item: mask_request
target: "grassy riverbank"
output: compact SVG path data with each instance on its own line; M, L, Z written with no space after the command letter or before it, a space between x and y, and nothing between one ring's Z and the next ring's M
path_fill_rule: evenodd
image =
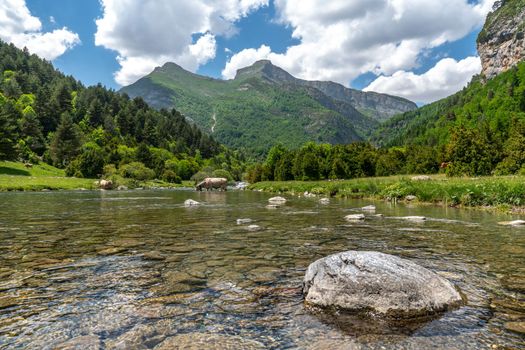
M0 191L31 191L54 190L61 190L96 189L99 187L95 183L96 179L88 179L82 178L66 177L64 171L44 163L36 164L30 168L26 168L23 163L18 162L0 161ZM187 182L178 185L155 180L144 182L139 182L123 178L119 178L116 184L126 186L130 188L142 187L147 188L194 186L192 182Z
M348 198L368 198L398 200L404 200L408 196L417 196L416 201L454 206L481 207L487 206L500 208L506 210L516 207L525 207L525 176L499 177L457 178L448 178L442 175L436 175L427 180L412 180L412 176L399 176L355 179L349 180L300 182L296 181L286 182L262 182L251 185L249 189L280 193L300 194L306 191L314 194Z

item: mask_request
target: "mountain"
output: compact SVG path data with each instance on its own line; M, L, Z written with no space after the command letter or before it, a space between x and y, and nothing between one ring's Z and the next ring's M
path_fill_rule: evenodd
M297 147L308 141L325 142L334 144L351 142L366 139L379 122L397 113L415 109L416 105L408 100L381 94L359 92L331 82L311 82L298 79L265 59L247 67L239 70L233 80L220 80L194 74L173 63L168 63L155 69L152 73L120 91L132 97L140 96L157 109L174 107L203 129L209 130L217 140L229 146L244 149L252 156L263 156L272 145L280 143L288 147Z
M478 37L477 41L479 54L482 62L482 74L490 79L514 66L525 57L525 0L509 0L505 1L497 1L493 12L488 15L484 26Z
M45 161L66 169L66 173L79 177L98 177L108 167L121 172L125 176L132 173L143 180L148 177L166 178L170 180L188 178L205 166L214 170L221 168L232 173L231 166L236 156L228 153L219 143L190 123L176 109L156 111L139 98L133 99L98 85L87 88L72 77L66 76L55 69L52 64L25 50L21 50L0 40L0 159L13 160L20 159L31 162ZM243 169L238 169L236 177L240 176Z
M461 91L453 95L415 110L394 117L380 126L372 138L373 142L379 145L388 146L411 144L444 145L448 140L452 129L461 126L472 128L485 127L497 134L504 140L517 120L525 120L525 42L524 38L525 20L525 0L508 0L496 2L493 12L488 15L487 20L478 38L478 49L482 62L483 69L481 75L474 77L470 84Z

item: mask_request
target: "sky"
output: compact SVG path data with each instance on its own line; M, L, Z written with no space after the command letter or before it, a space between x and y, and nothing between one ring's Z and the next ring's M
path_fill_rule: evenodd
M463 87L482 69L476 49L476 38L495 0L190 0L0 0L0 39L14 44L52 62L59 70L80 80L86 85L102 84L115 90L132 83L167 62L175 62L190 71L220 79L233 79L237 70L261 59L267 59L299 78L310 80L331 80L353 88L402 96L420 104L429 103L452 94Z

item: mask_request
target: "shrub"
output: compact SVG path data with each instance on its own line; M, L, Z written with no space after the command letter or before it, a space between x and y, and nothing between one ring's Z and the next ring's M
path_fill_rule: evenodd
M229 181L232 181L233 179L232 175L226 170L222 169L217 169L213 171L212 176L215 177L221 178L225 178Z
M139 162L134 162L127 164L120 167L119 171L122 177L129 178L141 181L150 180L155 178L155 172L151 169L147 168L143 163Z
M171 183L181 184L182 183L182 179L174 172L171 170L166 170L163 172L162 179L165 181Z

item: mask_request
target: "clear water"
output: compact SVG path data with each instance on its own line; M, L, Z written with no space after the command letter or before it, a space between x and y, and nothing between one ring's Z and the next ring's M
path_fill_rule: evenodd
M369 217L364 223L346 223L343 218L371 201L332 200L330 205L321 205L314 199L291 197L285 206L276 210L266 209L268 194L251 192L201 193L186 191L128 191L120 192L0 193L0 349L93 349L208 348L417 349L434 348L451 349L522 348L525 336L506 330L505 323L525 321L525 228L499 226L496 222L519 218L471 210L461 210L437 207L411 207L381 202L373 203L385 218ZM310 263L328 254L352 249L381 251L410 259L441 274L457 285L467 297L468 305L413 328L390 331L364 324L349 326L331 318L313 314L304 308L300 288L305 270ZM436 220L417 223L394 219L405 215L422 215ZM235 222L239 218L249 218L263 229L253 232ZM203 203L201 207L185 208L182 203L189 197Z

